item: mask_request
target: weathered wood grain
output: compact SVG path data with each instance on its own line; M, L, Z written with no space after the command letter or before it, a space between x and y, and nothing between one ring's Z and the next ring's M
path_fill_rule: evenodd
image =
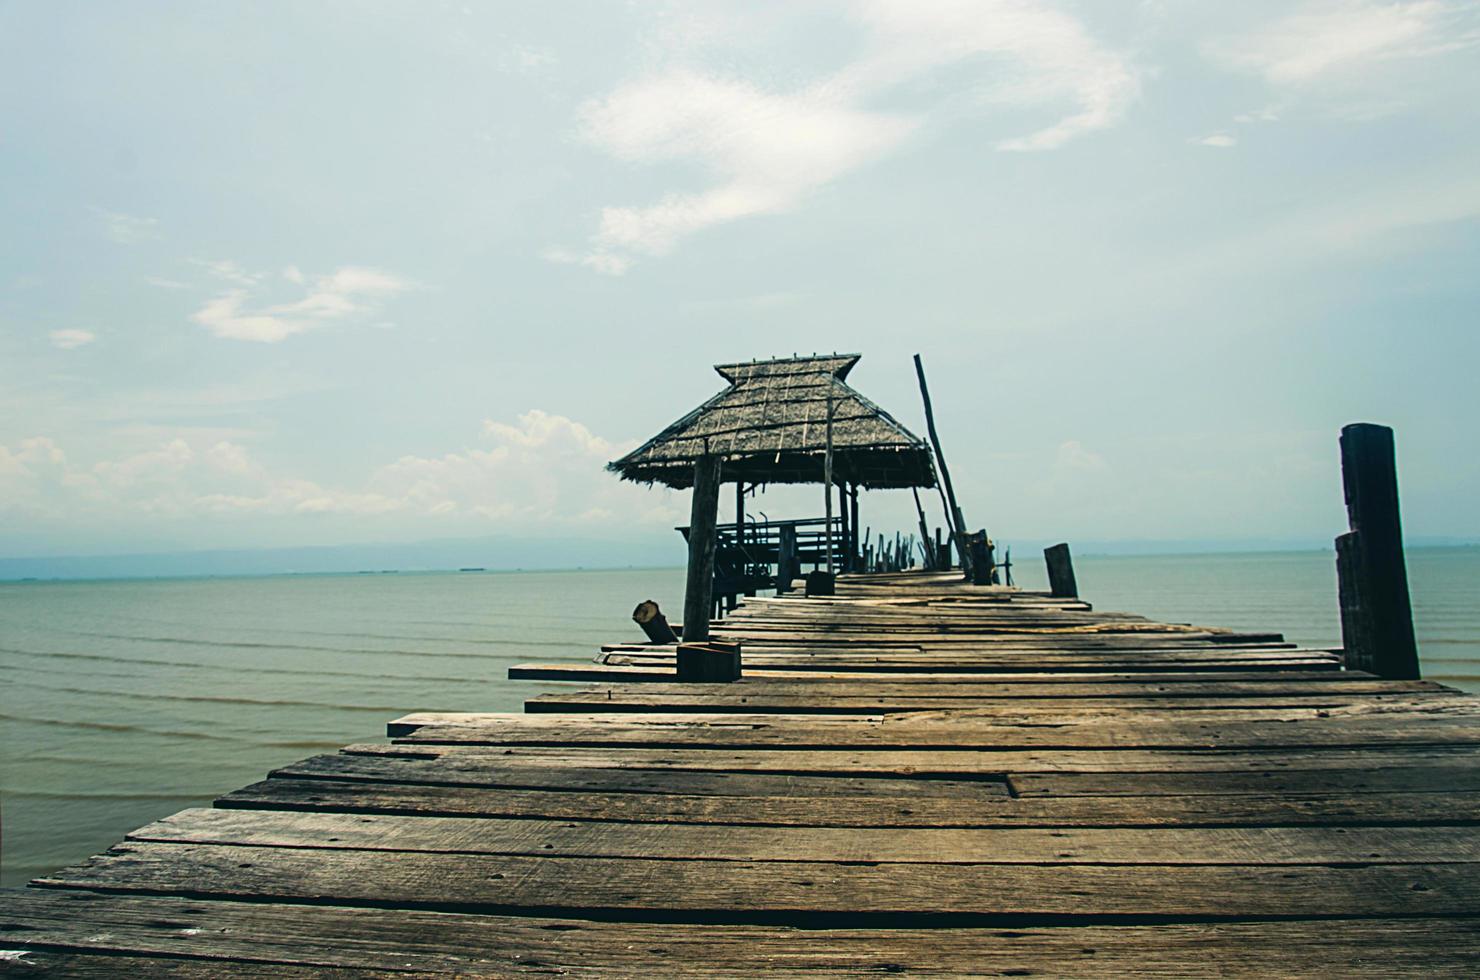
M1007 795L1005 778L986 778L966 780L928 779L896 779L885 786L879 780L855 775L810 776L787 773L706 771L647 771L630 769L522 766L494 767L479 759L439 758L340 754L314 757L275 771L277 777L452 786L616 793L649 793L738 796L784 797L789 796L819 797L887 795L926 796L952 796L972 799Z
M1304 795L1272 788L1267 794L1101 796L1038 794L1013 798L1005 792L975 794L965 806L959 797L914 795L740 796L490 788L480 786L273 778L224 795L214 805L224 808L552 819L609 822L646 822L749 826L976 827L1345 826L1388 826L1465 825L1480 822L1480 791L1372 792Z
M273 812L192 808L129 833L128 840L139 841L432 853L770 862L870 862L924 864L1264 865L1421 864L1480 862L1480 830L1472 826L1359 828L1293 827L1168 828L946 829L775 827L735 826L720 835L701 825L650 823L617 826L589 821Z
M566 909L587 917L650 917L668 921L738 921L827 925L845 919L856 923L929 924L1217 919L1312 915L1312 895L1317 895L1321 916L1466 916L1480 905L1480 876L1466 864L1349 867L1241 866L955 865L947 876L935 865L582 858L578 860L466 854L400 853L393 862L378 852L130 842L36 882L42 886L158 894L314 902L481 912L522 910L537 913Z
M231 975L248 975L259 966L281 970L346 969L437 974L506 975L546 972L591 976L650 977L657 974L721 977L782 973L810 976L904 973L1027 975L1101 974L1176 977L1247 975L1388 977L1393 975L1463 975L1480 959L1480 919L1371 919L1014 929L948 928L920 931L880 929L797 929L777 926L622 922L186 899L57 891L33 892L21 900L0 893L0 942L25 940L49 950L30 955L52 967L73 950L107 965L107 954L145 954L156 958L114 958L119 966L181 964L186 977L229 968Z

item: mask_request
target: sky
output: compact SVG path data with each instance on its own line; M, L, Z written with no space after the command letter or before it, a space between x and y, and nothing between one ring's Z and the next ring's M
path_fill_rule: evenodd
M1480 538L1480 340L1480 5L1452 0L1202 0L615 3L270 2L233 4L0 0L0 558L483 538L648 540L687 520L687 494L620 483L601 468L721 388L713 363L837 350L864 355L849 381L923 435L911 354L924 356L948 462L968 519L1002 541L1327 542L1344 528L1336 435L1347 421L1394 425L1409 539ZM865 524L912 527L908 494L865 494ZM821 511L819 490L770 491L753 504L777 518Z

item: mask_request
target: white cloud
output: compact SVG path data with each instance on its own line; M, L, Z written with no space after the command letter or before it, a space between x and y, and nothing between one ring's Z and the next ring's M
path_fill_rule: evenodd
M594 256L607 259L633 252L661 256L679 239L711 224L790 209L810 190L896 146L914 125L906 119L854 109L826 88L785 95L770 94L744 81L722 80L682 71L624 86L608 98L588 106L584 114L585 136L618 158L643 163L690 160L701 162L721 180L716 187L697 193L672 193L654 205L643 207L606 207L602 211Z
M83 329L58 329L50 332L49 336L53 345L59 349L68 350L75 349L90 344L96 340L96 333Z
M219 279L243 286L253 286L262 280L263 274L249 272L232 260L220 260L192 259L191 262L206 269L210 274Z
M238 442L174 437L145 450L85 465L73 463L51 438L26 439L13 448L0 446L0 515L74 523L87 517L113 522L134 515L175 518L230 516L344 515L394 521L430 532L451 527L472 530L578 527L602 521L668 527L682 519L687 501L674 494L620 482L603 467L634 443L615 443L564 416L532 409L512 421L485 420L480 445L436 456L407 455L375 468L359 487L331 487L298 477L275 473Z
M1140 90L1136 73L1126 59L1098 44L1076 18L1023 0L922 0L913 3L865 2L849 8L853 29L862 31L860 54L837 71L816 81L785 86L695 66L714 53L683 50L694 36L710 45L716 32L704 29L670 31L668 37L685 39L673 54L676 64L646 73L582 107L579 129L584 138L620 161L639 164L689 163L699 165L711 182L705 190L673 190L651 205L603 207L589 251L546 250L551 261L578 263L612 275L625 272L635 257L663 255L684 237L711 226L748 217L791 211L816 189L901 147L933 118L952 113L982 114L1001 108L1056 111L1057 120L1028 134L999 139L997 149L1011 151L1047 150L1118 121ZM971 72L969 106L954 98L959 81L932 87L933 75L944 70ZM873 106L884 98L915 97L923 90L931 104L913 111L883 111Z
M1280 118L1280 110L1274 106L1269 106L1264 108L1234 116L1234 122L1241 124L1248 124L1266 122L1277 122Z
M120 245L132 245L159 237L159 223L157 219L98 209L94 209L103 221L104 231L108 238Z
M1429 56L1471 46L1477 42L1473 10L1440 0L1412 0L1400 3L1377 3L1366 0L1329 0L1306 4L1296 12L1246 36L1209 44L1207 54L1234 68L1258 73L1274 85L1307 83L1322 76L1359 67L1380 60Z
M187 283L172 279L151 276L144 279L145 283L160 288L174 290L180 290L189 288Z
M233 288L225 290L208 301L192 316L192 320L221 338L273 343L331 321L362 318L376 312L384 300L413 288L410 282L380 270L358 267L343 267L330 274L308 280L295 267L289 266L282 278L304 288L306 294L294 301L260 305L251 303L256 288ZM214 274L245 287L256 287L265 277L247 272L232 262L209 263Z
M1201 145L1218 148L1226 148L1235 146L1238 142L1236 138L1226 133L1217 133L1192 140Z
M1067 440L1058 447L1055 462L1055 470L1062 472L1096 472L1108 469L1108 465L1102 455L1087 449L1079 440Z

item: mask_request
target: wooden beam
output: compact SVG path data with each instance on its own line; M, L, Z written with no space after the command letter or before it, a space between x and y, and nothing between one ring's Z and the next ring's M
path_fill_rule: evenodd
M716 527L722 463L718 456L704 455L696 462L691 507L688 562L683 624L683 639L688 642L701 642L709 638L714 566Z
M1419 678L1420 672L1402 542L1393 430L1381 425L1358 423L1343 427L1340 440L1344 490L1351 534L1338 539L1338 571L1342 579L1344 644L1350 665L1387 678L1402 679Z

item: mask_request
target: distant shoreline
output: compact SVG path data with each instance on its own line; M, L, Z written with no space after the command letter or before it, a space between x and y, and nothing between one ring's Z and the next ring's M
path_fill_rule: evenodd
M286 568L191 570L182 567L176 570L103 571L97 567L134 561L147 565L152 562L190 563L192 552L173 555L149 556L115 556L0 559L0 566L22 566L15 571L0 571L0 585L82 582L249 579L292 577L369 577L386 576L555 574L639 571L683 570L682 562L567 564L542 567L487 564L477 567L455 564L439 567L422 566L300 569ZM1289 555L1334 554L1332 548L1303 545L1284 547L1242 547L1231 545L1222 549L1191 545L1181 550L1173 543L1165 543L1160 551L1150 546L1111 546L1103 544L1084 547L1076 556L1088 560L1146 558L1252 557ZM1480 542L1435 543L1408 545L1406 552L1480 551ZM1037 554L1039 543L1030 542L1017 547L1018 561ZM76 570L46 570L48 566L76 565Z

